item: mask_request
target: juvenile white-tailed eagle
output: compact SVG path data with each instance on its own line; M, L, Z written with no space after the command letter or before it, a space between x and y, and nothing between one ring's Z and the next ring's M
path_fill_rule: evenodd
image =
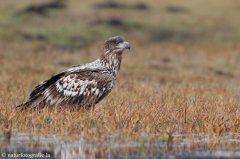
M120 36L116 36L108 39L104 43L101 57L95 61L90 63L78 65L64 71L39 84L35 88L31 93L28 101L16 107L27 108L29 107L34 108L38 106L55 105L76 105L89 107L95 105L108 95L116 83L118 71L120 67L122 57L121 56L125 48L130 50L130 44L125 41L124 37Z

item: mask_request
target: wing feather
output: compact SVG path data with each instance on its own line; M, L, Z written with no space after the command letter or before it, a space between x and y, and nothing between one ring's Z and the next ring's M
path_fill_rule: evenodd
M102 69L93 69L95 70L87 69L84 69L75 71L71 72L64 72L57 75L43 82L34 89L30 96L30 100L24 104L30 103L35 106L39 104L48 104L52 105L57 104L76 104L81 106L85 105L89 106L93 105L97 103L105 97L111 90L116 81L116 77L111 74L110 70Z
M96 71L97 70L91 71L87 70L89 71L83 72L85 71L77 72L73 72L63 77L57 81L56 82L54 86L55 89L52 89L50 95L46 94L46 99L50 101L52 105L53 104L59 104L63 101L62 100L56 98L60 98L69 97L65 99L67 99L67 103L76 103L80 105L93 105L100 101L102 99L109 93L112 88L111 86L114 85L116 80L114 76L112 76L109 72L100 70ZM61 96L57 96L54 94L61 94Z

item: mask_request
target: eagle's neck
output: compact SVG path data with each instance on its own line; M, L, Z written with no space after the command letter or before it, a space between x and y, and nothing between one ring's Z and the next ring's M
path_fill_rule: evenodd
M119 53L108 53L102 54L101 58L100 59L101 66L102 65L104 66L112 69L114 74L115 75L117 76L118 71L120 68L121 62L122 56L121 58L122 52L117 52Z

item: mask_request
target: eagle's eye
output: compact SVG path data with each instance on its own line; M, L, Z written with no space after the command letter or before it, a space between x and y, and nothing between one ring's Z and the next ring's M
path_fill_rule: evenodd
M124 41L117 41L116 44L118 45Z
M112 41L112 45L116 46L120 43L122 42L120 41Z

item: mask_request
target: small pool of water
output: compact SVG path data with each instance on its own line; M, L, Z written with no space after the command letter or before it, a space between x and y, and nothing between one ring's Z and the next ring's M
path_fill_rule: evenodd
M219 158L223 159L231 158L235 159L240 158L240 136L236 139L228 139L224 138L218 139L209 139L207 135L201 137L190 139L183 135L179 134L172 135L174 139L172 143L162 140L157 141L153 143L143 142L135 142L131 141L121 142L112 142L107 141L101 142L93 142L85 141L83 138L79 137L79 139L71 140L58 137L53 135L51 136L37 136L29 137L28 135L19 133L14 135L10 140L4 139L2 136L0 139L1 151L0 156L3 158L11 158L15 157L22 158L49 158L78 159L101 158L118 159L116 158L122 159L129 158L133 159L146 158L162 158L171 159L180 158L184 159L193 158L209 158L207 159ZM182 140L178 140L179 137Z

